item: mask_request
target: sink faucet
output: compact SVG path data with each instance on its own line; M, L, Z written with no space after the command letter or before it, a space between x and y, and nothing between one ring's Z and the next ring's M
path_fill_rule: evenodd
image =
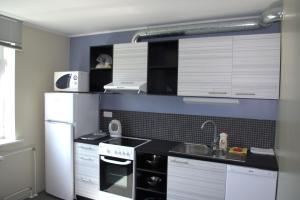
M217 130L217 126L215 122L211 120L206 120L201 126L201 130L203 130L205 125L208 123L209 123L213 124L214 128L214 138L212 144L213 151L214 150L218 149L217 148L218 138Z

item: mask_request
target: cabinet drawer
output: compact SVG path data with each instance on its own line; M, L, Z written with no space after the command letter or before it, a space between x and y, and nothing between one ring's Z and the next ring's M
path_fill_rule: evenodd
M75 175L82 175L90 177L93 177L98 179L99 177L99 165L91 167L89 167L81 165L75 165Z
M75 143L75 154L81 154L90 155L97 156L99 153L99 147L98 145L94 145L79 143Z
M89 177L81 176L75 176L75 194L78 195L93 199L98 199L99 187L99 181L100 180Z
M83 155L83 154L81 155L75 155L75 166L84 166L92 168L99 168L99 157L93 156Z

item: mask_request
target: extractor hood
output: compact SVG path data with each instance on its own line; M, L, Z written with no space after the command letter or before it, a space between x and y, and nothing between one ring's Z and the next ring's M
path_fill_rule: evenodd
M146 82L134 82L124 81L122 82L113 82L108 84L104 86L105 92L120 93L125 93L123 92L130 93L135 93L139 94L147 91L147 86Z

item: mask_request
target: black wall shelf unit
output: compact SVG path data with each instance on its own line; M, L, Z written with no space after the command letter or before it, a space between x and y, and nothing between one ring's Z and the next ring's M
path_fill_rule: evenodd
M167 181L167 157L166 155L162 155L145 153L137 152L137 156L136 179L136 189L135 187L136 195L136 200L143 200L147 198L153 197L158 198L164 200L166 199ZM161 179L157 184L153 185L149 184L148 181L150 177L157 177ZM152 164L147 161L152 160L153 156L157 156L158 160Z
M109 45L105 46L96 46L90 47L90 91L93 92L103 92L104 90L103 86L107 84L112 82L113 66L110 68L96 68L96 67L98 63L97 61L97 57L102 54L106 54L112 57L113 59L113 45Z
M147 83L147 87L148 94L163 95L177 95L178 63L178 40L174 41L152 42L148 44L148 66Z

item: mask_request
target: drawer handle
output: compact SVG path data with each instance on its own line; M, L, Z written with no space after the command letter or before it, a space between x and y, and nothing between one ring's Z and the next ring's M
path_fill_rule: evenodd
M188 165L190 163L186 161L185 161L171 160L171 162L180 164L184 164Z
M224 95L228 93L226 92L216 92L212 91L214 92L208 92L208 94L224 94Z
M257 94L253 93L236 93L236 95L250 95L255 96Z
M87 157L80 157L81 160L92 161L94 161L94 159Z
M81 183L82 182L89 183L93 183L90 179L84 178L80 178Z
M81 149L89 150L93 150L93 148L89 147L80 146Z

